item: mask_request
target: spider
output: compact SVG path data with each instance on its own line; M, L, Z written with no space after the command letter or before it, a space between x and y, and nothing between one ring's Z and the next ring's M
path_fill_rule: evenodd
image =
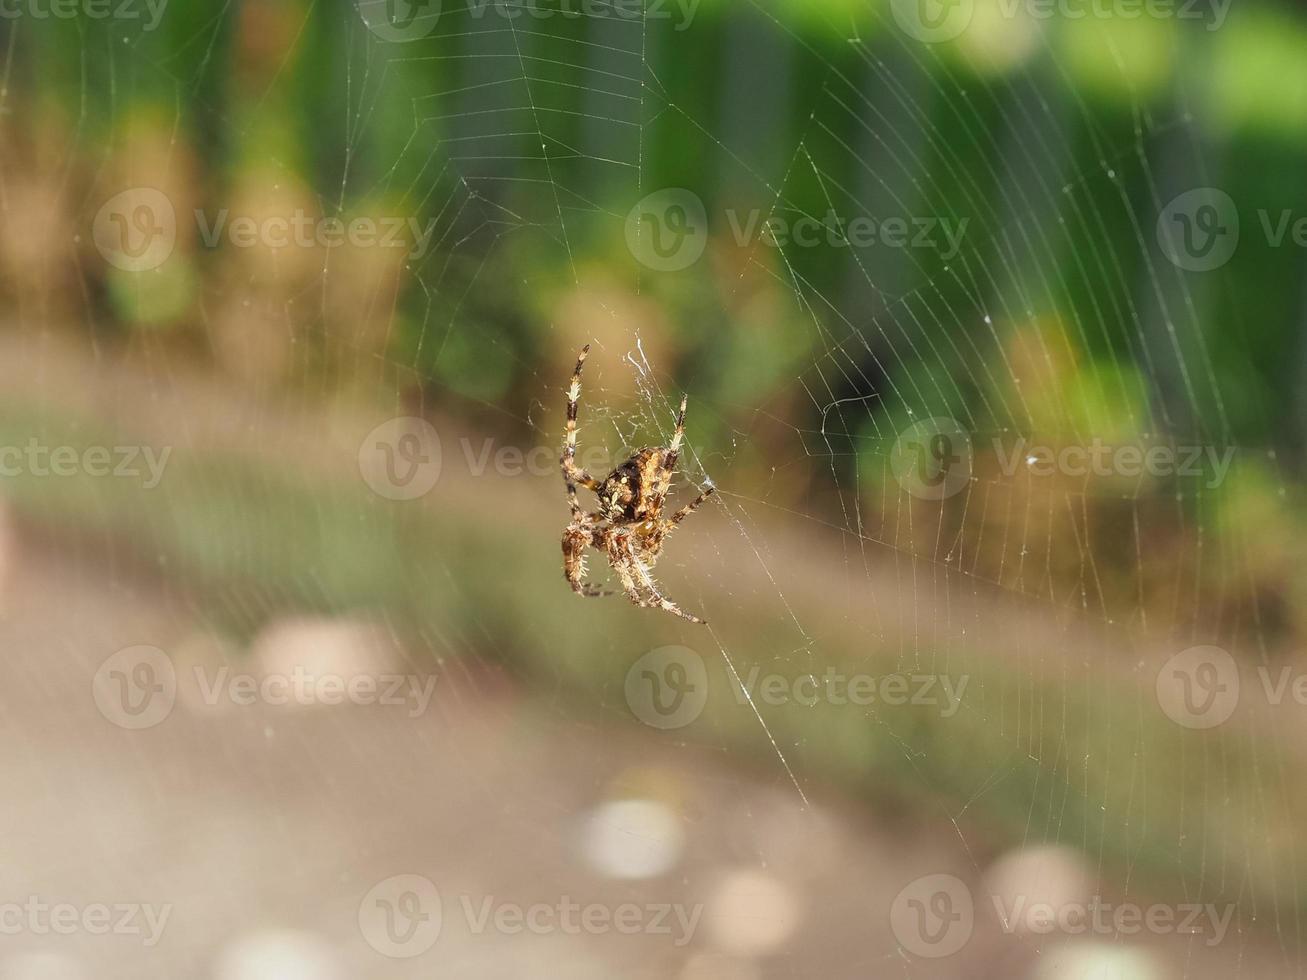
M682 610L661 594L651 574L666 536L716 491L711 482L699 496L666 519L662 515L683 437L687 400L683 396L669 448L642 448L633 454L601 482L576 465L575 460L578 404L581 373L590 348L587 344L579 353L568 394L566 440L560 462L572 518L562 537L564 575L574 591L581 596L595 597L615 594L585 582L585 549L591 546L605 555L631 601L642 608L659 608L697 624L706 622ZM599 510L588 513L581 508L577 494L578 484L597 493Z

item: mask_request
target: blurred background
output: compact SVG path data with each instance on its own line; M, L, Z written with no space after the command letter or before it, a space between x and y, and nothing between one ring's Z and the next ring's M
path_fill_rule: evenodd
M1307 863L1294 830L1307 774L1307 580L1303 464L1307 425L1307 20L1299 4L1233 0L10 0L0 5L0 616L5 788L0 814L0 979L168 976L236 980L411 977L1007 977L1110 980L1301 975ZM558 466L572 365L585 343L578 460L600 475L641 446L667 445L681 393L690 406L673 508L712 482L719 492L670 537L655 572L665 594L708 626L568 590L557 542L570 517ZM618 588L605 556L591 552L588 575Z

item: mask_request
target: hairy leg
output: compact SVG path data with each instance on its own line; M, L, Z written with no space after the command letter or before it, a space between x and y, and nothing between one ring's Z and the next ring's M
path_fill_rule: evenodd
M564 571L565 576L574 591L581 596L598 597L612 595L610 591L601 589L586 582L585 551L591 540L591 535L589 531L571 524L564 532L562 543Z
M580 379L584 363L591 347L587 344L580 350L568 392L567 415L565 444L560 461L567 492L569 504L574 519L579 517L582 511L577 496L577 485L583 486L596 491L600 485L598 481L575 463L578 403L580 391Z
M680 609L675 603L661 595L646 563L632 551L629 538L625 546L632 571L638 583L647 594L647 600L642 604L648 607L660 608L677 616L697 624L705 624L704 620Z
M679 509L669 520L669 524L673 526L677 525L702 504L716 491L716 487L710 484L707 488L699 494L697 498L688 504Z
M685 421L688 397L683 395L677 416L673 436L666 456L663 465L664 470L670 474L674 469L679 458L679 450L683 439L685 428Z
M640 591L635 580L634 558L629 549L626 537L611 533L607 540L607 552L610 564L618 576L625 593L632 603L646 609L650 603Z

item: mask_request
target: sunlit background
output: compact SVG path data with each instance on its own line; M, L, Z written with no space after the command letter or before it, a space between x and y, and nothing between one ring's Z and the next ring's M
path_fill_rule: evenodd
M1307 867L1295 819L1307 803L1307 576L1303 465L1307 423L1307 20L1300 6L1245 0L0 0L0 731L0 980L668 977L689 980L900 977L1146 980L1300 976ZM668 540L655 572L662 593L708 626L568 589L558 542L571 516L558 469L573 364L586 343L577 459L601 478L638 447L668 445L681 395L688 396L686 439L669 510L718 489ZM620 593L620 577L592 550L586 574Z

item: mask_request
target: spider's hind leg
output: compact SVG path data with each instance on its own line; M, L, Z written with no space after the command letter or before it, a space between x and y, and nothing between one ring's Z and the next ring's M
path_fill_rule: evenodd
M619 547L620 555L612 560L613 567L618 571L628 595L635 604L647 608L660 608L672 614L696 624L706 625L706 621L682 610L672 601L661 595L646 564L630 550L630 542L627 538ZM640 595L639 588L643 588L646 595Z

